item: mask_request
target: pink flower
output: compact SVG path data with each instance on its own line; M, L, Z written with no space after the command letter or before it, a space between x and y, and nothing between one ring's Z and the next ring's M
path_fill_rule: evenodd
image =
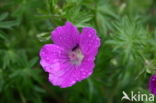
M69 87L73 85L77 82L87 78L93 73L93 69L95 65L94 62L96 54L97 56L98 49L100 46L100 40L99 38L96 34L96 30L90 27L85 27L83 28L81 33L79 33L78 29L73 25L69 22L67 22L64 26L60 26L55 29L51 34L51 38L54 43L55 44L47 44L42 47L40 51L40 59L41 57L40 63L44 70L44 71L49 73L49 81L54 85L63 88Z
M152 75L150 78L149 83L149 89L152 94L156 95L156 75Z

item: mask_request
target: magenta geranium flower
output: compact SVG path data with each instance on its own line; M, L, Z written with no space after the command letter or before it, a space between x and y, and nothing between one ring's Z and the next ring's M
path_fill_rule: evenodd
M149 81L149 88L150 92L156 95L156 75L152 75Z
M49 73L49 81L54 85L63 88L69 87L73 85L77 82L87 78L93 73L93 69L95 65L94 62L96 54L97 56L98 49L100 45L100 40L98 36L96 34L96 30L90 27L85 27L83 28L81 33L79 33L78 29L73 25L69 22L67 22L64 26L60 26L55 29L55 30L51 32L51 38L54 44L47 44L42 47L40 51L40 56L41 58L40 63L44 70Z

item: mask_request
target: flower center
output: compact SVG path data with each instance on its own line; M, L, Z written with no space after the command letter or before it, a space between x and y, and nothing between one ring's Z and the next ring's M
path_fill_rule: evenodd
M79 47L77 46L73 48L71 52L69 52L69 58L72 64L80 65L84 57L84 56L81 51Z

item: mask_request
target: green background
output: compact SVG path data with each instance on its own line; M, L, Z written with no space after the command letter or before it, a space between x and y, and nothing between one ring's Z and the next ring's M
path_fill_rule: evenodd
M0 103L134 103L136 102L120 101L123 95L121 91L125 91L129 96L131 91L137 92L139 91L144 94L149 94L148 86L148 82L151 75L156 73L156 0L0 0ZM95 62L96 66L93 74L88 79L84 80L69 88L61 88L53 86L48 82L48 74L44 72L39 63L39 50L44 44L51 43L50 36L50 32L58 26L63 25L66 21L70 21L80 29L86 26L92 27L96 29L98 34L101 39L101 46ZM143 101L135 103L156 103L152 102Z

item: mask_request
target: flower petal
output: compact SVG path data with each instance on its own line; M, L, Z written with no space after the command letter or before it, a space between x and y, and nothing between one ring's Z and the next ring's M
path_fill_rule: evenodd
M77 28L73 25L71 24L73 23L67 22L66 23L64 26L60 26L58 27L53 31L52 31L51 35L52 33L51 37L54 43L67 49L71 49L75 47L78 43L79 32L78 32Z
M80 81L87 78L93 73L93 69L95 65L94 62L95 61L91 61L87 58L85 58L82 63L77 69L76 72L76 77L77 75L76 80L79 81Z
M40 51L40 56L41 60L40 63L43 68L46 72L51 72L49 73L54 72L59 70L56 70L60 67L60 63L61 64L64 62L68 61L68 59L66 51L64 50L65 49L54 44L47 44L43 46Z
M85 27L85 29L84 27L80 36L80 47L84 55L88 56L89 55L94 57L94 55L95 57L98 51L98 49L100 45L100 39L96 34L96 30L92 28L88 27Z
M93 73L93 69L95 65L94 62L87 59L85 59L83 63L79 66L71 65L71 64L67 62L68 63L61 64L59 71L55 72L54 74L54 72L49 74L49 80L52 84L56 86L61 86L59 87L64 88L69 87L73 85L78 81L80 81L87 78Z
M156 95L156 75L152 75L149 82L149 88L150 92Z
M74 70L75 72L74 68L75 69L73 65L66 63L64 64L62 64L60 68L61 68L60 71L54 73L50 73L49 76L49 80L52 84L56 86L61 86L59 87L63 88L69 87L75 84L76 82L75 78L74 77Z

